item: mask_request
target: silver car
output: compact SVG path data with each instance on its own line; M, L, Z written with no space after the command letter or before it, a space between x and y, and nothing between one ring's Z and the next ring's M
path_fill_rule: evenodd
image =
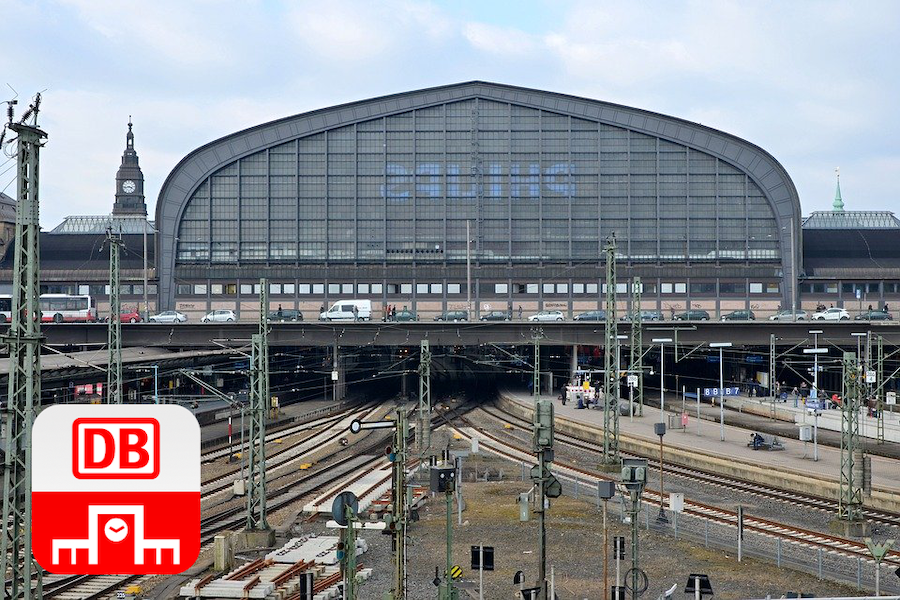
M155 315L151 315L148 319L149 322L162 323L182 323L188 321L187 316L180 312L176 311L165 311Z
M534 315L529 316L528 319L530 321L563 321L565 318L561 311L555 310L557 311L542 311Z
M232 310L229 309L225 310L215 310L202 317L201 321L202 323L217 322L234 322L236 319L236 313Z
M806 311L797 309L799 310L792 312L792 310L782 310L769 317L769 320L774 321L794 321L794 313L796 316L796 320L807 320L809 317Z

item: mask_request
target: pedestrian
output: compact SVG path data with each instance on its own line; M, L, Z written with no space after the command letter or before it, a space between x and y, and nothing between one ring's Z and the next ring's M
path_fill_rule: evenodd
M353 305L352 310L353 315L353 319L354 321L358 321L358 307L355 305Z
M281 319L282 315L282 305L280 304L278 305L277 314L278 318Z
M792 393L794 400L794 408L798 408L799 402L799 397L800 395L799 390L797 386L794 386Z
M889 310L888 305L886 302L883 307L883 311L884 313L888 313Z
M518 307L518 319L521 320L522 320L523 316L523 308L520 304Z
M870 303L867 310L871 312L873 309L872 305Z

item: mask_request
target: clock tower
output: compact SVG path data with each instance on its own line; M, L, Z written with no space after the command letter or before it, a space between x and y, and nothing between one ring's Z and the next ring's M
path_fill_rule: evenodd
M116 175L116 186L115 201L112 214L124 216L147 216L147 210L144 195L144 179L138 161L138 157L134 148L134 136L132 129L131 119L129 116L128 129L126 137L126 147L122 157L122 161Z

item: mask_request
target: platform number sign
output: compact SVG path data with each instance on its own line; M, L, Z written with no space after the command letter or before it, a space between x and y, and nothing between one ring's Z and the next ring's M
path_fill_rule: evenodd
M32 438L32 529L34 557L46 571L63 574L176 574L193 565L199 553L200 491L200 428L191 411L176 405L53 405L44 410L35 420Z

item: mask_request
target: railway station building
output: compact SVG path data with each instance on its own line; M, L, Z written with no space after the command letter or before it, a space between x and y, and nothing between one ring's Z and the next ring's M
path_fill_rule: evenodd
M151 309L178 309L194 320L213 309L234 309L245 319L256 318L260 277L268 280L271 306L302 310L305 320L315 319L321 307L343 299L372 299L373 318L380 319L386 306L408 307L426 321L446 310L465 309L470 297L474 316L493 310L517 311L560 310L567 315L605 307L605 246L615 239L619 311L629 308L632 278L641 277L642 308L669 314L691 308L707 310L713 318L736 309L751 309L761 318L778 310L857 301L856 289L864 289L867 306L900 298L900 224L891 213L856 213L837 209L803 218L797 192L787 172L770 153L750 142L697 123L629 107L550 92L476 81L386 96L287 117L223 137L192 151L175 166L160 189L154 222L148 222L131 124L117 181L115 210L111 216L70 218L41 240L54 247L53 236L100 235L108 222L127 230L126 249L132 259L124 301L139 304L145 287L137 274L143 231L150 231L148 291ZM95 291L102 311L103 260L99 253L83 257L84 267L61 273L48 287ZM11 269L11 253L6 252L0 271Z

